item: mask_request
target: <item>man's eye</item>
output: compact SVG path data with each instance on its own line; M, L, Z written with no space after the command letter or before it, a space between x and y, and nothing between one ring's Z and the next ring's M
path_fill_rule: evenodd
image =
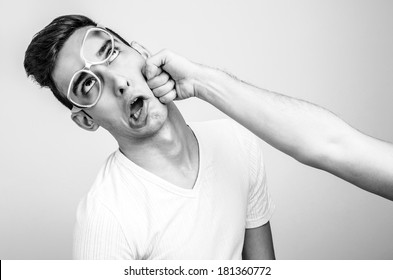
M82 93L83 95L87 95L94 86L96 82L97 82L95 78L92 77L87 79L83 82L82 87Z
M108 61L110 62L108 63L110 63L115 60L118 56L120 52L116 47L113 51L113 52Z

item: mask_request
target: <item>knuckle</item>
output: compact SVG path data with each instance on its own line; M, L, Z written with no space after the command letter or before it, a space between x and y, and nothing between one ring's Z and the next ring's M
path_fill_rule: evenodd
M166 80L169 80L170 77L169 76L164 70L161 74L162 78Z
M168 82L169 78L167 75L163 74L160 75L160 80L163 84Z
M156 89L153 89L152 91L155 96L160 96L160 91L157 87Z
M165 96L163 96L158 99L163 103L167 103L168 101L167 102L167 97Z

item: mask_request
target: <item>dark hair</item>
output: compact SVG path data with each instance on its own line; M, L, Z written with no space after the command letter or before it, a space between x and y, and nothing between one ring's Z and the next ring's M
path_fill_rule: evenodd
M58 100L69 109L72 109L72 104L58 89L52 77L52 74L58 54L66 41L77 29L88 26L96 26L97 24L88 17L80 15L64 15L56 18L48 25L34 36L25 53L24 67L28 77L32 77L41 87L46 87L50 89ZM127 45L129 45L125 40L112 30L107 29Z
M60 102L68 108L72 110L72 104L58 89L51 75L59 52L67 39L78 29L83 27L93 25L95 27L96 23L87 17L79 15L68 15L55 18L52 22L34 36L25 53L24 66L27 75L33 78L40 86L49 88Z

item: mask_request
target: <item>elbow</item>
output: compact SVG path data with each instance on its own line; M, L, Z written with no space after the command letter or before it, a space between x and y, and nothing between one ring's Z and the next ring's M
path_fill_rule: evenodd
M298 132L299 133L286 142L287 144L280 147L282 151L301 163L312 167L328 171L337 168L337 164L344 160L345 162L345 157L353 150L356 140L358 137L354 130L348 129L348 126L339 125L335 126L329 125L331 126L326 126L316 129L312 129L310 133Z
M350 147L346 146L344 138L338 137L332 137L327 139L324 141L310 143L299 149L294 153L294 158L301 163L315 168L324 170L329 171L334 168L340 162L341 162L344 156Z
M303 164L309 166L317 168L321 168L321 163L325 161L326 155L321 152L323 151L317 150L317 151L309 149L306 149L302 151L296 151L292 156L294 159Z

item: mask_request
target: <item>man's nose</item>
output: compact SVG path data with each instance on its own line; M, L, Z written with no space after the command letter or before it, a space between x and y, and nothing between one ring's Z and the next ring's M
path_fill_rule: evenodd
M102 80L104 88L105 87L107 87L113 91L116 96L121 96L128 90L131 85L131 82L124 76L112 70L107 67L99 67L102 65L97 65L95 68L95 72L99 75Z
M130 82L123 76L121 75L113 75L113 87L115 95L120 96L122 96L127 90L130 86Z

